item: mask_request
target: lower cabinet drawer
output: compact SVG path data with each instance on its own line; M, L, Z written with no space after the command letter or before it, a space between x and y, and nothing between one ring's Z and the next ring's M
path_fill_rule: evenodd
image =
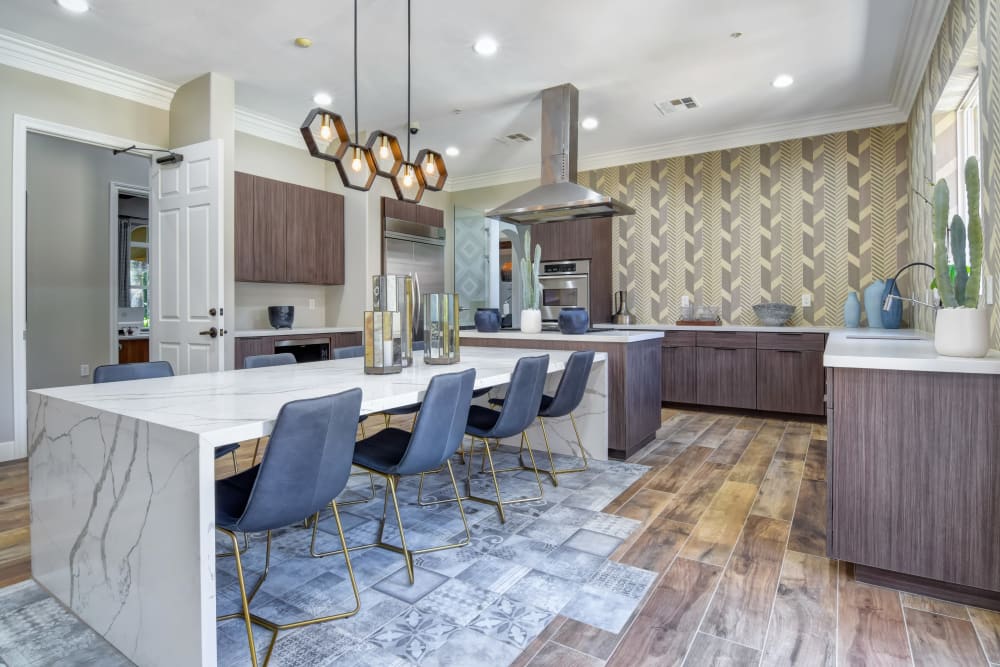
M697 347L670 347L664 346L661 351L661 402L697 403Z
M757 350L757 410L814 415L823 415L825 411L824 399L825 379L822 352L810 350Z
M757 387L755 349L709 348L699 347L697 359L697 404L709 406L754 409L758 407L756 399Z

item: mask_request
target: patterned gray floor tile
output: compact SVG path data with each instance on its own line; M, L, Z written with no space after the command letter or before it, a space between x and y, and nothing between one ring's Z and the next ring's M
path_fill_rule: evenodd
M279 665L306 665L318 667L325 667L339 664L339 657L357 645L357 640L337 627L335 620L302 628L299 632L286 636L284 632L279 633L279 639L275 645L270 664Z
M557 545L529 538L519 535L513 535L501 544L490 550L489 555L518 563L527 567L536 567L537 563L544 560L556 549Z
M620 632L638 605L639 600L627 596L609 592L591 585L584 585L577 594L564 608L561 613L570 618L616 634Z
M412 664L409 660L386 651L369 641L365 641L338 657L335 663L337 667L407 667Z
M499 594L484 588L460 579L450 579L419 600L415 606L423 612L431 613L447 619L460 626L465 626L498 598Z
M506 596L502 596L471 623L469 627L487 636L523 649L537 636L554 617L553 613L512 599Z
M415 555L415 565L435 571L448 577L456 577L484 555L480 552L469 546Z
M471 566L458 575L458 579L486 589L498 594L504 593L518 580L530 571L529 568L518 563L488 555L484 555Z
M565 542L565 546L571 547L576 549L602 557L609 557L623 541L623 539L585 529L579 529L572 537Z
M560 504L541 515L541 519L579 528L582 527L595 516L598 512L569 506L564 504Z
M362 593L362 605L360 611L354 616L337 621L338 628L358 639L366 638L403 613L409 610L411 605L396 598L373 589L368 589Z
M281 597L287 603L305 612L310 617L317 617L345 613L355 608L357 604L350 581L346 578L331 572L327 572L307 581L301 582L299 586L283 593Z
M590 586L616 594L623 595L632 599L639 600L644 596L657 577L657 573L628 565L607 560L588 582Z
M370 637L371 642L382 649L417 663L443 644L458 630L459 626L436 614L421 611L414 608L404 613Z
M588 530L613 536L624 540L637 530L642 525L641 521L630 518L601 512L592 517L583 527Z
M492 667L511 664L520 655L521 649L515 645L503 642L468 628L461 628L441 646L426 656L421 662L422 667Z
M417 567L413 585L409 581L408 574L405 568L399 570L376 584L374 589L412 605L446 581L446 577L433 571Z
M43 600L49 597L47 592L33 580L30 579L25 581L0 589L0 608L7 609L17 608Z
M536 570L532 570L512 585L505 593L506 597L558 614L564 607L578 592L581 585L548 573Z
M405 562L402 555L381 548L370 548L351 553L352 568L360 590L371 587L391 574L405 567ZM342 558L337 555L328 557L324 560Z
M604 558L566 546L561 546L534 565L535 569L541 570L572 581L582 583L587 581L601 566L605 562Z
M580 529L576 526L549 520L543 518L539 518L522 528L518 534L525 537L541 540L554 544L562 544Z

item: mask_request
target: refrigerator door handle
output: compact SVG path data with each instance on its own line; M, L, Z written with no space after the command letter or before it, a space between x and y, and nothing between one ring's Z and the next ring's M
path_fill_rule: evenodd
M421 294L418 273L414 271L413 278L415 290L415 298L413 303L414 313L412 319L412 324L413 330L411 336L415 337L420 328L420 318L422 317L421 298Z

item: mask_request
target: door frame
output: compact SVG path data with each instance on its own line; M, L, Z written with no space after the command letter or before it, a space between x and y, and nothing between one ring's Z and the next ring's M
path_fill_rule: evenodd
M13 115L12 160L12 236L11 240L12 358L13 427L14 441L0 444L0 461L23 458L27 456L26 335L26 292L27 138L29 133L43 134L106 148L119 148L132 145L150 145L142 141L112 135L18 114ZM158 149L164 147L150 146Z
M110 319L109 358L112 363L118 363L118 320L117 315L118 305L118 272L120 268L118 264L118 228L119 194L128 194L145 197L147 201L147 216L150 191L150 186L139 186L116 181L112 181L110 185L109 204L109 222L110 228L109 257L111 282L110 287Z

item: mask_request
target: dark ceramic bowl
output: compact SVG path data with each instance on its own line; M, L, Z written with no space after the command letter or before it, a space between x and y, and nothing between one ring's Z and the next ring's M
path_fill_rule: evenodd
M477 308L474 318L477 331L490 333L499 331L500 327L500 313L498 308Z
M576 335L586 333L590 325L589 315L586 309L582 307L567 307L561 309L558 318L558 324L560 333Z
M268 317L270 325L275 329L292 328L294 317L294 306L268 306Z

